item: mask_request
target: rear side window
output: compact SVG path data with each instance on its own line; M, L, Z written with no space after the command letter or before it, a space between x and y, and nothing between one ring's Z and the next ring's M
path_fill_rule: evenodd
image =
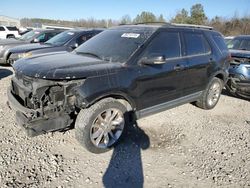
M224 39L221 35L212 35L212 37L216 45L219 49L221 52L227 51L227 47Z
M5 31L4 27L1 27L0 25L0 31Z
M200 55L205 54L211 52L211 49L208 43L204 37L203 34L199 33L184 33L184 38L186 46L186 54L187 56L194 55Z
M10 31L18 31L17 27L8 27L6 28Z
M159 56L163 55L167 58L173 58L180 57L181 55L180 37L179 33L175 32L161 32L153 39L144 52L143 58L144 57L148 57L155 56L159 55Z

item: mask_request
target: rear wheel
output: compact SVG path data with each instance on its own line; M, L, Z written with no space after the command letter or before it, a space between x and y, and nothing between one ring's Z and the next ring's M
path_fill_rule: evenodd
M219 78L215 77L210 81L210 82L205 90L202 95L200 99L200 100L195 103L196 105L197 106L203 109L211 109L215 107L219 100L223 86L223 84L221 80Z
M125 130L125 126L127 121L126 108L123 104L116 100L112 98L106 98L94 104L86 109L82 109L78 115L75 126L75 130L76 138L84 148L91 152L96 153L100 153L108 151L112 146L118 142Z

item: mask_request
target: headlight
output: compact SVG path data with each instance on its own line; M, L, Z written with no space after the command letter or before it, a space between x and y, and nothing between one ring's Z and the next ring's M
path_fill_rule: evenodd
M26 53L22 53L18 54L18 58L23 58L32 56L32 52L28 52Z
M1 46L0 44L0 51L2 51L4 47L5 46Z

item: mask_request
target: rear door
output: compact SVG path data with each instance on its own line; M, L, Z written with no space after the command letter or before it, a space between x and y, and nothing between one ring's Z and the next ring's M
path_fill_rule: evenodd
M185 47L184 55L188 63L188 80L186 80L185 85L185 94L189 94L204 90L205 89L208 82L208 76L209 78L208 72L211 65L213 61L213 57L211 52L211 48L208 42L203 33L204 32L194 31L183 31L183 36Z

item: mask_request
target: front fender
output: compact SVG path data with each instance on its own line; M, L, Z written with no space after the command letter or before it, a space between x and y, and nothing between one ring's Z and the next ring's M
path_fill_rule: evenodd
M122 87L121 88L120 79L115 72L114 74L101 76L91 77L93 78L87 78L83 84L76 89L76 96L77 100L76 105L79 108L86 108L95 103L95 102L107 97L111 97L121 99L125 99L131 105L132 109L135 109L136 107L134 100L130 96L127 91L128 91L126 88Z

